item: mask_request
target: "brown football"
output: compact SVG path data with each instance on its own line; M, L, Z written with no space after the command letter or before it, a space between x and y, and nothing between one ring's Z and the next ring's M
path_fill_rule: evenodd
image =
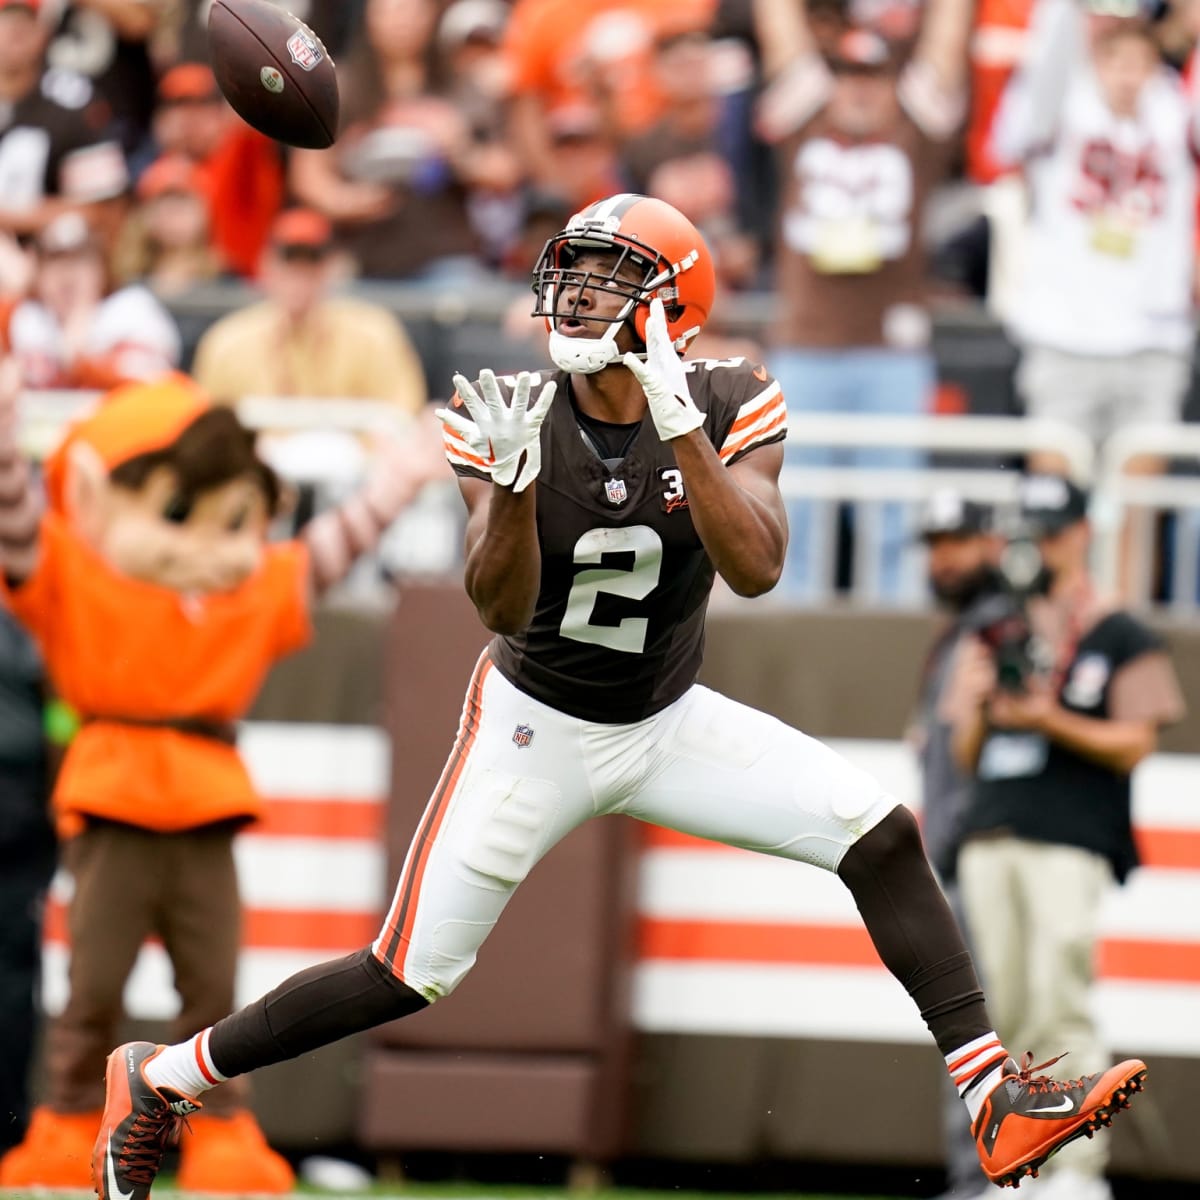
M209 14L208 29L212 67L222 93L243 120L266 135L293 146L318 149L330 146L338 136L339 98L335 65L318 36L305 24L268 0L214 0Z

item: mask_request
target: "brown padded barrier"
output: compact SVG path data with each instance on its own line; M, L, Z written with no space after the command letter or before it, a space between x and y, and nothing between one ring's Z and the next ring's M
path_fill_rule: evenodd
M366 1061L361 1135L366 1145L380 1149L547 1149L590 1160L610 1159L622 1141L626 1066L629 1048L627 984L634 901L630 821L606 819L589 822L552 850L517 891L471 972L448 1001L378 1031ZM461 587L413 584L402 587L396 618L389 633L387 709L393 744L393 790L388 822L390 878L398 876L408 844L449 754L472 667L488 639Z
M629 1085L621 1068L590 1088L552 1067L576 1060L569 1054L510 1053L459 1055L453 1042L493 1030L528 1041L536 1012L559 1047L602 1040L601 1018L621 1024L625 956L606 950L617 975L608 1002L590 1004L571 983L542 974L528 1014L519 1012L512 981L494 960L527 953L524 924L556 906L556 855L565 863L576 851L565 841L523 885L473 973L449 1002L376 1038L353 1039L254 1076L255 1108L278 1145L314 1152L355 1134L383 1151L432 1146L481 1149L502 1130L510 1149L535 1143L549 1152L573 1153L588 1093L588 1120L608 1125L599 1141L620 1153L747 1164L766 1158L936 1165L940 1162L940 1063L925 1046L660 1034L637 1036ZM453 737L464 688L484 636L457 581L438 587L406 588L394 621L385 613L323 612L316 646L278 666L253 713L260 720L374 721L383 713L385 666L397 742L395 794L406 796L391 818L392 873ZM787 614L765 601L710 615L704 682L821 736L898 738L908 718L917 671L936 622L928 615L835 610ZM1195 1060L1154 1056L1150 1090L1114 1127L1114 1168L1129 1175L1200 1181L1200 1139L1195 1138ZM1156 621L1168 640L1189 704L1188 719L1163 737L1164 751L1200 753L1200 628ZM583 921L556 935L542 971L584 955ZM607 851L628 865L634 856L611 844ZM140 1027L138 1036L161 1036L161 1028ZM595 821L579 837L608 827Z

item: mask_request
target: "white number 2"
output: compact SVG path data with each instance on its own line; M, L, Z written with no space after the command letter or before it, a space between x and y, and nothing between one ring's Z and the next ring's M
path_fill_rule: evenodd
M658 583L662 564L663 548L659 535L647 525L608 529L600 528L589 530L575 543L574 558L575 565L597 564L594 569L580 571L575 577L559 632L565 638L632 654L641 653L644 649L648 625L646 617L626 617L613 626L591 624L598 594L605 593L635 600L645 599ZM633 553L633 564L627 568L602 565L604 553Z

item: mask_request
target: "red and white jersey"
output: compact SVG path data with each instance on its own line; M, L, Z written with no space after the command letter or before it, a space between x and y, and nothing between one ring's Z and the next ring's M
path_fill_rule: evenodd
M1196 172L1192 146L1191 106L1177 75L1164 67L1144 87L1135 116L1118 118L1107 104L1085 52L1072 57L1060 37L1055 39L1063 57L1049 68L1060 73L1059 81L1017 76L1005 98L995 126L995 144L1006 159L1023 162L1029 191L1030 219L1022 252L1024 273L1013 307L1011 325L1018 340L1079 354L1118 355L1144 350L1184 351L1192 344L1192 248L1195 222ZM1076 13L1059 10L1064 35ZM1046 120L1047 99L1057 102L1057 116Z
M80 378L80 363L85 361L99 367L107 374L120 379L147 379L176 367L182 359L182 341L172 316L147 288L135 284L116 291L99 302L82 342L73 345L55 315L44 305L33 299L22 301L13 312L9 328L11 350L21 361L27 385L34 388L87 386L89 381Z

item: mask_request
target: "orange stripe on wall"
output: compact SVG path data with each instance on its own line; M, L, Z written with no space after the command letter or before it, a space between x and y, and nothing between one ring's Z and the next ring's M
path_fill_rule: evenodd
M1187 869L1200 870L1200 830L1188 829L1174 829L1154 827L1139 829L1136 833L1136 839L1144 865L1162 869Z
M1137 839L1144 866L1159 869L1186 869L1200 871L1200 830L1159 827L1148 827L1138 830ZM734 848L686 834L655 826L645 825L643 829L643 846L650 849L660 849L715 852L722 853L739 852Z
M883 969L865 927L838 925L792 924L641 919L638 924L638 958L698 962L750 962L758 964L853 967ZM1110 939L1102 941L1099 955L1100 973L1103 978L1153 982L1200 983L1200 944L1185 941Z
M357 839L380 840L384 832L386 804L384 799L344 800L334 798L301 800L282 797L269 797L266 802L266 813L264 819L248 827L246 832L269 837L307 837L335 839Z
M309 951L348 951L370 944L379 930L380 916L374 912L354 911L290 910L253 908L244 911L243 944L244 949L279 949ZM53 900L46 907L44 937L49 943L68 944L65 906Z

